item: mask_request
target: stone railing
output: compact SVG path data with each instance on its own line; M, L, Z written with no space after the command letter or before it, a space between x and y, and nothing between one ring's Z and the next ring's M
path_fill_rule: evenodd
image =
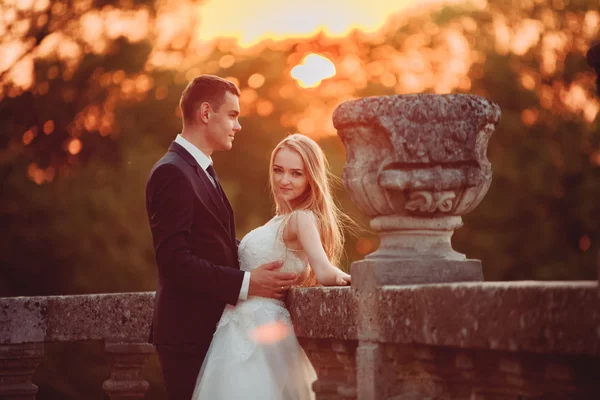
M366 295L371 299L361 299L360 287L292 289L287 303L300 341L317 370L318 378L313 387L318 399L590 399L600 397L600 303L595 282L555 283L520 282L516 283L459 283L400 286L384 286ZM36 387L32 379L33 372L43 359L44 343L102 339L113 371L102 386L111 399L143 398L149 384L139 375L143 363L154 350L146 341L152 311L153 293L124 293L95 295L5 298L0 299L0 399L35 399Z
M111 399L124 399L143 398L149 384L138 375L146 359L154 350L153 346L147 343L153 305L154 293L122 293L89 295L33 297L0 298L0 399L35 399L37 387L32 381L33 372L43 359L45 342L70 342L86 340L104 340L107 355L112 367L112 374L101 386Z

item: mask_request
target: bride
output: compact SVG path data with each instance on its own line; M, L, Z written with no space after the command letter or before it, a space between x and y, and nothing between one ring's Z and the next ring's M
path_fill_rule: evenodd
M299 275L296 286L327 285L348 285L351 277L333 265L339 261L343 244L342 219L348 219L334 204L328 180L328 165L321 148L312 140L300 134L292 134L278 144L272 153L270 163L270 184L276 207L276 216L264 225L248 233L241 241L239 247L240 268L248 272L264 263L283 259L282 271L293 272ZM213 400L247 399L274 400L287 399L294 400L315 399L311 387L316 378L314 369L294 336L290 316L283 301L251 296L245 301L238 302L236 306L227 305L220 320L198 377L192 399Z

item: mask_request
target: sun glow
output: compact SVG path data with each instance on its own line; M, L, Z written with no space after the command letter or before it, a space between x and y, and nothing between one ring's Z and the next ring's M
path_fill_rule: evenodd
M300 64L295 66L291 71L291 75L297 82L300 87L305 88L312 88L316 87L325 79L335 76L336 70L332 61L322 55L311 53L303 58Z

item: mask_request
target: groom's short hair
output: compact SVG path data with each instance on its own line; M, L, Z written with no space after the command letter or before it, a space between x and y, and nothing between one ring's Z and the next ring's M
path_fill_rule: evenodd
M218 111L224 101L225 93L229 92L240 97L240 90L234 83L217 76L204 74L194 78L183 91L180 101L180 107L184 122L194 122L194 114L200 104L204 102L209 103L214 110Z

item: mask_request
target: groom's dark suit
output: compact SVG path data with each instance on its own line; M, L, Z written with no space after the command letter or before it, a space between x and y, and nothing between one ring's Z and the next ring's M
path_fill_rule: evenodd
M173 142L168 151L153 167L146 188L146 205L152 232L158 270L158 279L150 340L157 348L169 400L190 400L198 373L211 341L216 325L227 302L235 306L239 296L244 274L239 268L233 211L218 181L216 188L191 154L177 143Z

